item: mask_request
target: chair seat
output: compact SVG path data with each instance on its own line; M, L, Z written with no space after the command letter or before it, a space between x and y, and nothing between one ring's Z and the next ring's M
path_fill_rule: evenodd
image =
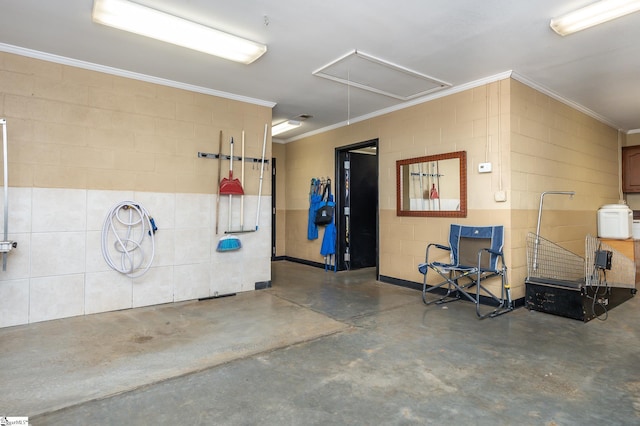
M429 267L436 268L440 270L445 272L454 271L469 271L476 270L478 266L466 266L450 264L439 262L433 262L429 263L420 263L418 266L418 271L422 274L426 274Z

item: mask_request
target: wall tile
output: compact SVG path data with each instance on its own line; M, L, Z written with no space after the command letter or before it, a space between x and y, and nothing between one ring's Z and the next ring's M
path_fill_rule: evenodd
M211 279L210 272L210 266L208 262L199 264L185 265L176 265L174 269L175 301L181 301L210 297L209 288L209 283Z
M87 193L87 208L86 229L89 231L97 231L103 229L104 222L109 212L119 203L133 200L133 191L119 191L89 190Z
M87 273L92 272L98 272L112 270L106 262L102 253L102 231L88 231L86 234L86 263L85 270Z
M144 207L148 212L151 217L153 217L159 230L166 229L171 229L175 227L176 194L148 192L134 192L134 200Z
M174 265L176 256L175 237L176 234L180 234L180 232L173 229L167 229L161 228L154 234L155 248L155 253L152 265L154 267ZM181 243L185 243L182 240Z
M32 220L32 188L22 188L10 186L8 192L8 229L10 233L24 233L31 232ZM0 229L4 230L4 196L0 198L0 223Z
M209 262L211 254L211 247L212 237L210 228L201 228L199 229L183 229L175 231L175 242L174 246L175 254L175 264L179 265Z
M83 232L57 232L53 233L34 233L31 237L31 277L38 277L82 273L85 271L86 256L86 234Z
M133 307L147 306L165 303L169 303L174 301L174 281L173 266L165 267L152 268L144 275L138 278L133 279Z
M0 327L4 327L25 324L29 321L29 279L22 279L20 280L0 281L0 299L2 302L2 307L0 310Z
M212 223L212 214L211 210L212 204L212 199L211 195L205 194L176 194L175 203L175 228L177 229L210 227Z
M39 232L83 231L86 229L86 212L87 194L86 190L33 188L32 216L32 232Z
M17 247L12 249L7 255L7 262L6 271L0 271L0 280L12 280L29 278L30 271L31 251L31 247L30 234L26 233L22 234L9 234L7 240L17 242ZM0 254L0 264L2 261L2 257Z
M30 282L30 297L29 322L35 322L81 315L84 313L84 274L74 274L76 275L52 276L37 278L32 278Z
M111 271L88 273L86 274L85 293L85 314L89 314L131 308L133 295L132 279L120 273Z

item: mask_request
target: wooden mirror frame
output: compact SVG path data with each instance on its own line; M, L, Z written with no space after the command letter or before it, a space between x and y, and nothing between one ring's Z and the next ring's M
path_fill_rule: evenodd
M397 216L422 217L467 217L467 166L466 151L453 152L414 158L396 161L396 206ZM460 163L460 174L459 178L460 188L460 210L440 210L436 211L416 210L402 210L401 167L411 164L438 161L447 159L459 159Z

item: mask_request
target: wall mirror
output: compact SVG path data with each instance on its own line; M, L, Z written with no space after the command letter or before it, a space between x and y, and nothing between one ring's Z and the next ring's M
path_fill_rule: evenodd
M396 161L397 202L397 216L432 217L467 217L467 172L466 151L455 152L400 160Z

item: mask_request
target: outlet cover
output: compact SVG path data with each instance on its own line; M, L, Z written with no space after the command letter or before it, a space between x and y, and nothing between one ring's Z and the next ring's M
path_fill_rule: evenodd
M480 163L478 166L478 172L481 173L490 173L492 170L492 164L489 162L485 163Z

